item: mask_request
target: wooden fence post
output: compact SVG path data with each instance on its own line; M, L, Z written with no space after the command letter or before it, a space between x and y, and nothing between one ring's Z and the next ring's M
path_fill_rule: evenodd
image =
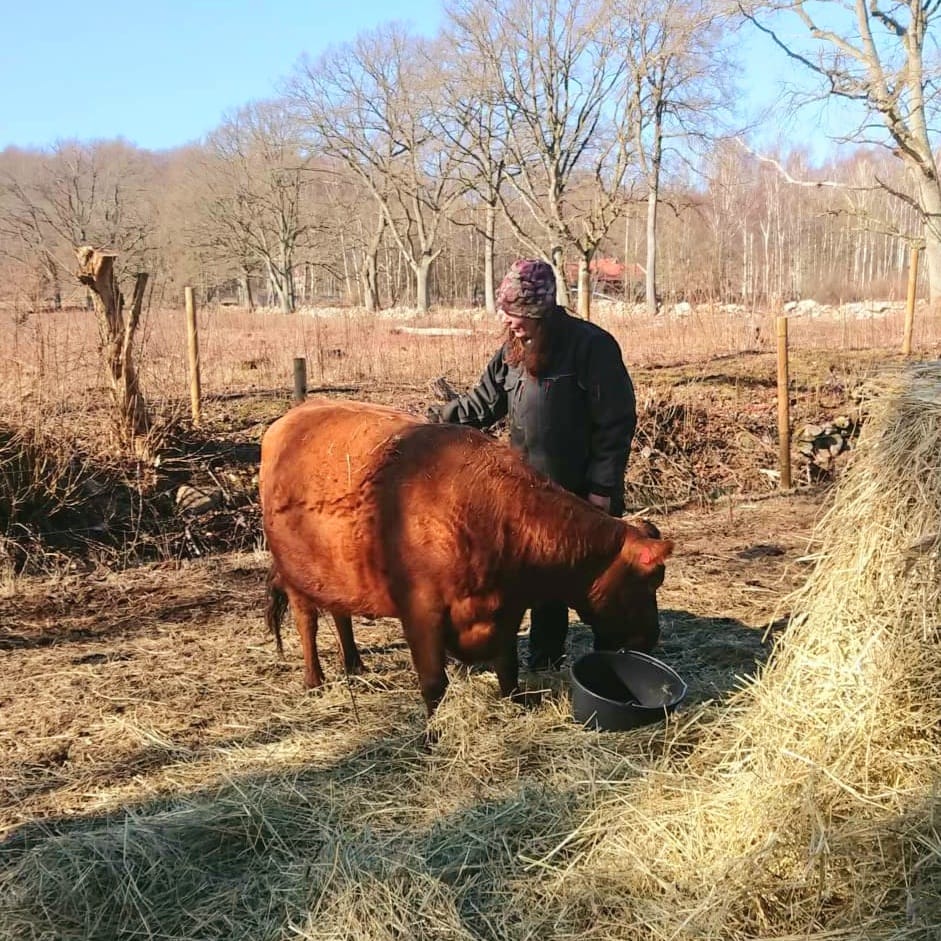
M910 254L910 259L908 285L902 348L902 354L907 357L911 355L914 312L920 248L913 245Z
M789 395L788 355L787 316L778 316L776 320L777 346L777 387L778 409L779 462L780 484L781 488L788 491L791 487Z
M184 289L189 374L190 378L190 395L192 420L194 425L198 426L201 421L201 391L198 331L193 288L187 285Z
M296 357L293 362L293 383L294 387L293 400L295 404L302 402L306 399L307 391L307 375L306 370L307 362L305 357Z

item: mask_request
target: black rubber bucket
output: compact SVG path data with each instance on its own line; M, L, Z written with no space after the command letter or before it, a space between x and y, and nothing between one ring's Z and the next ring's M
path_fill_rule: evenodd
M640 727L665 718L686 696L687 685L677 673L661 661L638 651L621 650L617 651L594 651L579 658L571 667L572 708L575 720L580 724L597 730L618 731Z

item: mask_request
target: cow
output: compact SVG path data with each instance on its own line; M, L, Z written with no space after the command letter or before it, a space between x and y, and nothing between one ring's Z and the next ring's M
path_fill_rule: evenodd
M538 602L561 600L592 628L596 648L651 650L660 637L656 593L674 544L649 524L633 525L609 515L534 471L507 445L477 430L450 424L432 424L397 409L367 403L312 399L291 409L269 427L262 438L259 489L264 531L271 557L266 618L281 650L280 621L289 603L303 648L305 684L315 688L324 682L316 641L319 612L329 613L335 619L347 673L364 669L352 631L352 615L399 618L430 718L446 691L448 654L467 664L490 662L497 673L501 695L523 697L518 688L517 635L524 612Z

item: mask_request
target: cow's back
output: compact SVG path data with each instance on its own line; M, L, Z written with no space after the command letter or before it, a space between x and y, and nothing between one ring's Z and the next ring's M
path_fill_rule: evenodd
M473 476L487 473L492 450L518 464L508 449L469 429L427 423L394 409L366 404L315 400L295 408L273 424L262 440L260 494L267 543L282 577L321 606L333 611L401 617L415 589L441 598L421 598L420 603L433 605L463 588L454 583L475 574L469 570L467 527L477 524Z

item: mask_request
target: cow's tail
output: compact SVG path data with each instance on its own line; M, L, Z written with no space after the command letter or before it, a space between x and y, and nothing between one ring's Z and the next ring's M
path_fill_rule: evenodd
M274 635L277 650L279 657L283 658L284 654L281 633L281 624L288 605L288 597L284 589L280 574L276 566L272 564L269 569L266 585L266 604L265 619L268 630Z

